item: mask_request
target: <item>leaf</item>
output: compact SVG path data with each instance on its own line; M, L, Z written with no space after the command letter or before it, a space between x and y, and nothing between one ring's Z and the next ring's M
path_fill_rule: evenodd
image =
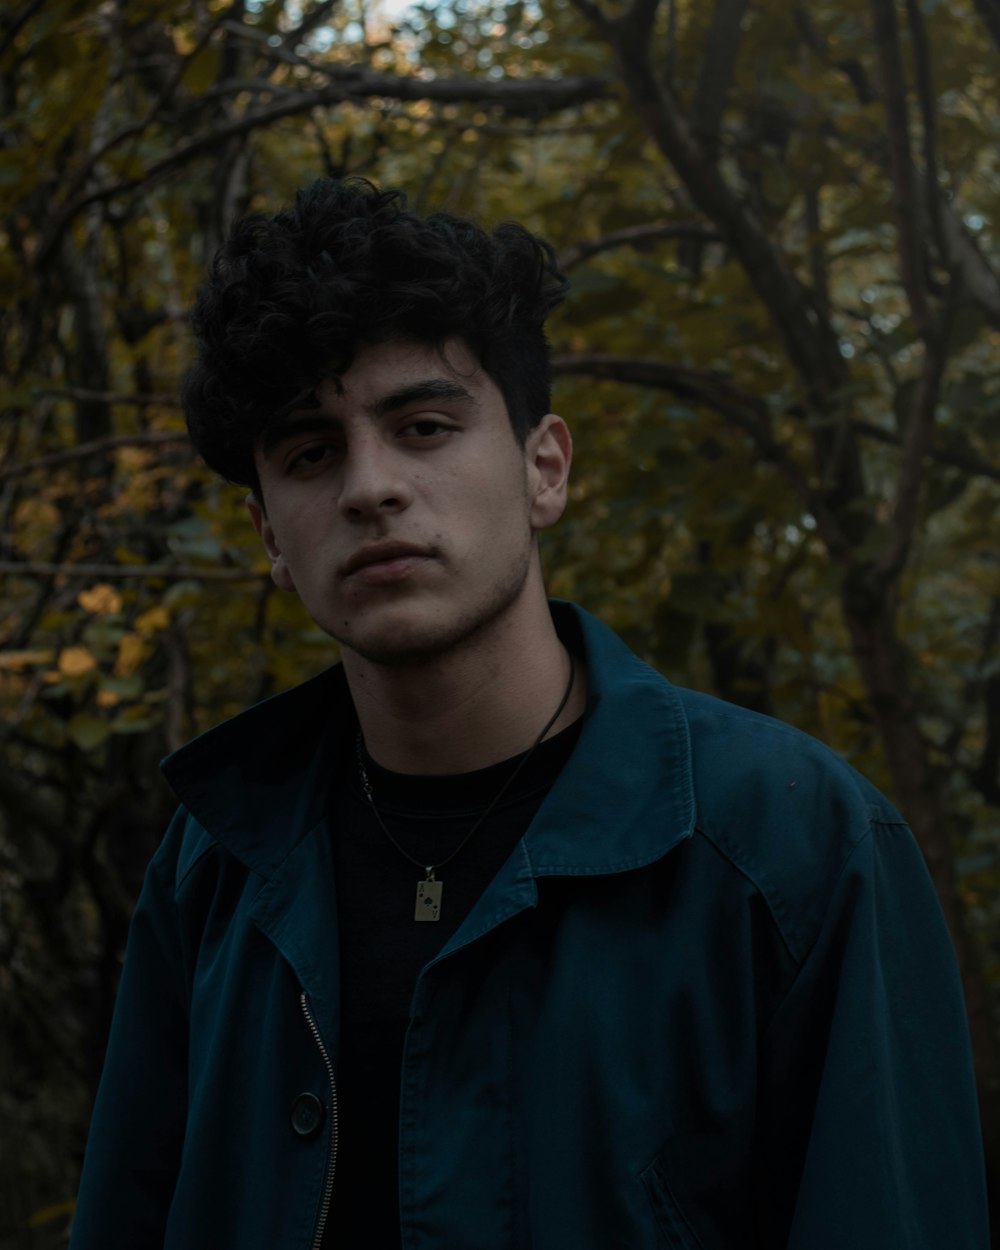
M157 605L135 618L135 629L141 635L151 635L166 629L170 622L170 615L163 605Z
M125 678L132 676L138 668L146 654L146 645L141 637L137 633L129 632L124 635L120 641L118 655L114 667L114 676Z
M219 77L221 62L221 48L217 45L210 45L200 50L189 62L181 79L184 89L196 95L201 94L215 83Z
M61 674L72 677L79 676L96 668L97 663L94 657L88 649L82 646L73 646L63 649L60 653L58 661L58 669Z
M91 588L80 592L77 597L77 601L84 610L95 614L102 615L116 614L121 611L123 603L122 595L115 587L108 583L99 583Z
M79 712L69 719L67 726L67 733L70 739L83 751L88 752L94 750L106 742L111 733L111 728L105 720L88 712Z

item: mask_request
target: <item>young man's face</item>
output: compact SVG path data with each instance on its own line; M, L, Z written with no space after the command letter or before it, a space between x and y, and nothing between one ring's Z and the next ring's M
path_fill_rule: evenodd
M249 511L271 557L274 581L284 589L296 591L317 623L347 648L376 663L400 664L440 655L505 617L526 595L540 592L534 531L555 523L564 508L571 445L564 423L552 414L543 419L522 448L515 439L501 392L460 340L453 340L442 353L430 345L397 341L360 348L339 386L327 381L319 390L320 407L294 413L256 449L256 460L265 510L252 499Z

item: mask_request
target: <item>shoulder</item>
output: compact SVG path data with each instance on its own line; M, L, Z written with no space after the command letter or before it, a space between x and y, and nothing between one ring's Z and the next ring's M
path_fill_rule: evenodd
M736 869L750 879L764 897L792 953L801 959L811 946L844 871L866 841L882 836L890 829L911 837L895 807L841 756L815 738L783 722L700 693L675 687L688 723L697 833L711 841Z
M206 862L214 859L220 849L217 839L205 829L185 806L181 805L177 808L161 842L150 863L150 872L156 879L160 890L176 901L191 878Z

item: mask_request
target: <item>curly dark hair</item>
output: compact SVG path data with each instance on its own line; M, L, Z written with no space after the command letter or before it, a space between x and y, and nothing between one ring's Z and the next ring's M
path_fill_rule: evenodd
M564 297L568 283L557 267L552 246L515 223L500 224L489 236L472 221L441 213L423 216L407 209L405 191L394 188L379 189L364 178L320 179L298 193L293 208L273 215L253 214L237 222L216 256L191 316L199 354L184 383L184 403L190 437L207 464L227 479L259 490L253 451L264 430L294 408L311 404L320 380L345 373L358 346L400 338L441 345L456 335L464 341L503 394L515 435L521 443L550 407L549 347L544 330L545 316Z

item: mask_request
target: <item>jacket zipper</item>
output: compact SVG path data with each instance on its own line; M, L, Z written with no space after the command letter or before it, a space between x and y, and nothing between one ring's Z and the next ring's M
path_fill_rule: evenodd
M311 1012L306 992L302 991L300 1001L307 1024L319 1050L328 1074L331 1098L330 1112L331 1122L330 1142L326 1180L312 1244L312 1250L320 1250L326 1223L330 1209L337 1158L339 1125L338 1120L338 1105L334 1069L327 1050Z

